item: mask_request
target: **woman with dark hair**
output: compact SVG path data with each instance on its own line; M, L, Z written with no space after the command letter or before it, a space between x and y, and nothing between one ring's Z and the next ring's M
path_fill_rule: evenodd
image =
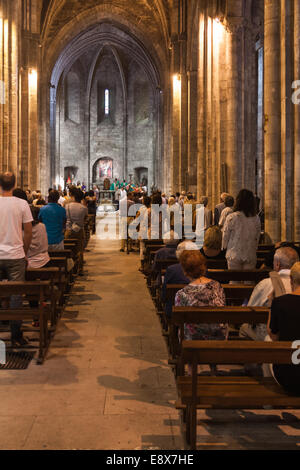
M29 203L26 192L20 188L15 188L13 191L13 196L18 198L21 199L22 199Z
M257 250L261 232L261 224L257 212L255 197L251 191L244 189L237 196L234 213L228 216L225 223L223 233L223 249L227 249L226 256L229 270L251 270L256 268L257 258Z

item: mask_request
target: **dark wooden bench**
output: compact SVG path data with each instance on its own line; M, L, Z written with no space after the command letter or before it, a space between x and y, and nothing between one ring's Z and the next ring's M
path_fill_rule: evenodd
M245 299L249 299L253 291L254 286L250 286L239 284L235 285L231 284L226 284L222 286L225 292L227 306L234 305L241 305ZM174 304L176 293L187 286L187 284L170 284L166 286L166 300L172 301L173 305Z
M237 282L235 283L244 282L252 282L256 284L262 280L269 277L269 271L265 270L249 270L245 271L223 270L211 270L209 269L207 273L207 277L215 280L223 284L230 282Z
M240 326L245 323L253 325L258 324L267 324L269 316L269 309L264 307L256 307L228 306L226 307L173 307L171 320L169 326L169 346L172 359L178 364L177 360L181 353L181 346L184 335L184 324L224 324Z
M62 273L60 269L56 267L47 267L49 268L31 269L26 269L26 281L50 281L50 286L48 296L45 300L49 303L49 307L51 320L51 324L52 328L56 325L59 317L62 313L62 309L61 305L64 303L60 300L64 295L61 289L62 283Z
M266 406L270 406L281 409L289 408L300 409L300 398L286 393L272 378L240 377L231 377L221 376L211 377L198 376L197 364L224 364L228 365L253 363L260 364L266 363L277 364L291 364L292 356L294 350L291 343L281 342L253 342L199 341L184 341L182 345L182 354L181 358L182 364L190 364L192 368L192 375L178 377L177 381L179 397L175 407L184 411L184 419L186 423L186 440L192 449L196 449L197 433L197 409L260 409Z
M11 320L25 321L32 320L38 317L39 321L39 352L37 360L38 364L42 364L46 353L50 343L50 333L48 327L49 314L48 309L44 306L45 299L49 296L50 292L51 286L49 281L28 282L0 282L0 299L7 299L7 298L15 295L28 297L38 302L38 307L32 307L24 305L25 301L20 308L0 308L0 321L13 321Z
M74 277L73 272L68 270L68 259L65 257L50 257L50 260L48 264L48 267L54 267L59 269L61 273L60 272L61 278L60 276L61 282L61 291L63 294L65 296L70 293L71 290L74 284ZM63 296L59 305L63 306L65 302L65 297L64 297Z

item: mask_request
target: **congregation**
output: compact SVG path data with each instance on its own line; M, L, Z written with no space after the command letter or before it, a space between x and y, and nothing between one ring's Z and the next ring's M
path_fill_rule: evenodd
M135 191L122 187L123 194L115 207L120 222L121 252L138 252L141 263L140 270L145 276L162 323L163 333L168 339L169 350L177 377L184 342L189 341L195 344L216 341L228 344L234 337L242 341L264 342L265 344L297 341L300 337L300 324L297 316L300 306L300 266L299 257L300 247L298 243L284 242L273 245L264 245L263 213L260 209L258 200L251 191L243 188L235 198L227 193L221 194L221 203L210 211L208 197L202 197L198 203L193 193L178 193L168 196L155 189L149 197L146 190ZM27 271L46 269L53 265L53 253L57 256L68 248L68 240L76 243L76 275L83 275L84 253L87 243L85 226L90 218L92 222L91 231L95 234L97 205L97 195L94 189L85 194L79 187L71 186L65 192L50 188L46 198L39 192L15 188L15 175L8 172L0 176L0 208L2 219L0 230L0 280L25 282ZM225 315L224 321L214 321L213 313L209 320L195 322L182 316L183 330L175 322L177 308L186 309L207 309L208 315L211 310L229 308L229 312L242 306L251 309L268 308L268 320L263 322L230 322ZM266 380L271 380L289 394L300 397L300 377L296 365L283 363L275 364L263 363L258 373ZM10 323L12 348L26 348L28 341L22 333L22 320L12 319ZM204 238L203 246L195 241L199 211L202 211ZM16 293L9 298L9 309L21 309L25 297ZM192 205L192 226L184 222L185 205ZM156 205L161 209L158 228L153 226L152 212ZM128 231L132 223L138 227L139 236L137 241L131 240ZM207 361L211 377L219 377L219 369L216 363ZM177 232L176 220L180 220L183 230L180 237ZM74 258L67 260L67 271L74 268ZM39 319L35 317L31 326L42 329ZM137 203L139 210L133 217L130 210ZM2 299L1 311L7 308L8 299ZM40 302L29 300L29 307L38 307ZM192 375L192 369L190 364L184 373L187 377ZM253 374L245 365L244 374ZM234 291L239 295L233 298L228 295ZM236 363L240 359L237 352Z
M91 222L92 231L95 232L96 197L93 191L85 194L77 187L70 187L65 194L51 188L49 189L48 196L44 199L40 191L24 191L20 188L15 188L16 179L14 173L6 172L0 176L0 188L1 192L0 203L1 222L0 231L0 280L23 282L26 277L26 271L31 270L40 270L54 265L50 258L51 254L57 256L63 255L67 246L68 240L75 241L74 259L77 261L76 272L79 276L83 276L84 259L83 255L87 242L87 233L85 229L87 223ZM10 321L11 333L11 342L13 347L27 346L28 342L24 337L21 329L22 321ZM10 299L10 309L20 308L23 304L22 295L13 295ZM72 271L74 267L74 260L68 259L67 270ZM35 320L32 325L39 327L39 323ZM6 302L2 302L2 308L6 308Z
M140 271L151 275L154 280L154 289L161 289L160 300L164 305L167 322L171 321L173 305L184 307L223 307L227 304L224 290L219 282L209 277L207 263L223 260L225 268L232 272L250 272L259 268L262 272L267 270L267 277L254 286L248 299L244 299L243 305L251 307L270 307L271 311L268 323L255 325L243 324L239 329L240 338L259 341L294 341L300 339L300 327L296 312L300 306L300 265L299 260L300 248L299 244L283 242L270 247L263 253L264 258L259 261L257 256L259 245L263 237L263 210L260 210L260 200L250 191L242 189L235 199L227 193L222 193L220 202L213 211L208 208L208 197L202 197L199 202L204 206L204 245L200 248L184 234L181 240L174 230L174 213L179 212L183 224L183 209L186 204L192 204L194 209L193 222L193 230L196 223L197 202L193 193L177 193L169 197L159 191L155 191L151 196L135 194L129 190L120 201L120 218L125 220L126 231L131 224L139 225L139 247L141 264ZM184 340L213 340L228 339L229 325L217 324L185 324ZM283 365L272 368L263 367L262 372L266 377L271 376L286 389L296 394L300 393L298 369L293 365ZM151 231L152 208L156 205L167 210L162 211L159 223L159 234ZM162 245L156 250L152 259L147 259L147 249L153 241L161 238ZM187 285L176 293L175 299L166 298L168 285ZM142 205L135 218L130 216L130 208L135 204ZM125 251L125 235L121 242L121 252ZM132 250L132 240L128 237L128 253ZM162 262L168 265L166 271L162 270ZM166 232L167 220L172 231Z

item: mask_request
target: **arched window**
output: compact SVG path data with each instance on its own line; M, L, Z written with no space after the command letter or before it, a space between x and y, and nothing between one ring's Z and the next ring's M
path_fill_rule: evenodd
M98 84L98 124L105 120L114 125L115 107L115 87L103 86L102 84Z

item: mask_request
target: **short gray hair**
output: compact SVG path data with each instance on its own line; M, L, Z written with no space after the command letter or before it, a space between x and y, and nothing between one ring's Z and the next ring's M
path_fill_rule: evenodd
M178 260L184 251L194 251L199 250L199 249L195 243L189 240L188 240L181 242L178 246L176 252L176 256Z
M299 261L299 257L297 251L290 247L283 247L276 250L274 257L274 262L277 261L282 269L291 269L293 265Z

